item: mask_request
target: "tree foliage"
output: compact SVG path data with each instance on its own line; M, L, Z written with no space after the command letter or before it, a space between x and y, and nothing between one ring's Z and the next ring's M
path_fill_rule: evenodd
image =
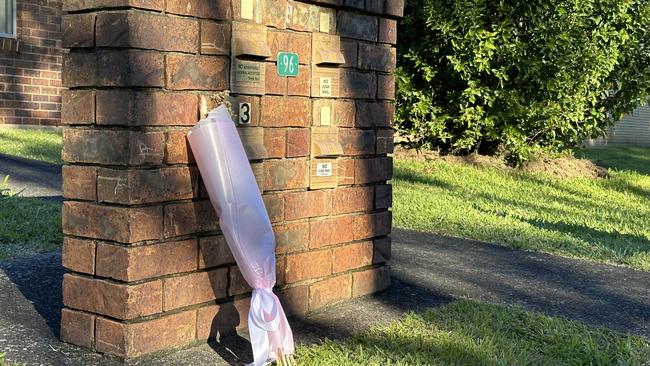
M504 151L516 164L540 149L553 152L569 149L588 138L604 135L611 124L647 100L650 90L650 2L646 0L528 0L524 1L490 0L409 0L400 31L400 66L398 70L397 127L408 143L455 153L477 152L491 154Z

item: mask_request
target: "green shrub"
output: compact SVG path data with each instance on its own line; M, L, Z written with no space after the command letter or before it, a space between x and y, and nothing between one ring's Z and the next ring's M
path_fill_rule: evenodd
M645 0L541 0L519 1L463 0L409 0L400 32L399 68L397 74L397 126L407 143L419 147L437 148L445 152L458 153L477 152L491 154L504 151L514 163L520 162L539 150L554 152L570 149L587 138L603 135L611 124L647 100L650 89L650 3Z

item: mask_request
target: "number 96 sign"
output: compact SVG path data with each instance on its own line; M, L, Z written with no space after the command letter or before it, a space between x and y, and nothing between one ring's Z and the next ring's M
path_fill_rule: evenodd
M294 53L283 52L279 52L277 58L277 71L279 76L284 77L297 77L299 73L299 58L298 54Z

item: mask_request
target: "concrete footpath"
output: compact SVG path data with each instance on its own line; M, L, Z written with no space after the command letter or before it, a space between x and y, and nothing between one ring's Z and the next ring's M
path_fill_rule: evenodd
M60 198L61 194L62 179L61 172L61 165L43 162L0 154L0 181L5 175L10 175L9 186L15 192L20 192L21 196L26 197L35 197Z
M606 326L619 331L650 337L650 273L625 268L510 249L495 245L404 230L395 230L392 266L392 286L388 291L335 306L304 319L292 319L292 326L299 343L310 343L326 337L340 338L365 329L370 325L395 320L410 310L419 311L444 305L458 298L472 298L498 304L518 304L527 308L582 321L592 325ZM49 253L29 258L0 263L0 350L9 352L9 358L37 365L119 365L115 359L93 354L58 341L61 300L62 271L59 253ZM134 361L133 365L240 365L250 360L249 344L244 338L236 337L219 344L204 345L175 353Z

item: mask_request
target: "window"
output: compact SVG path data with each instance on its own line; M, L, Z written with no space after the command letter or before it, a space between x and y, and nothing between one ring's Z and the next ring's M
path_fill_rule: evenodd
M15 37L16 33L16 7L15 0L0 0L0 37Z

